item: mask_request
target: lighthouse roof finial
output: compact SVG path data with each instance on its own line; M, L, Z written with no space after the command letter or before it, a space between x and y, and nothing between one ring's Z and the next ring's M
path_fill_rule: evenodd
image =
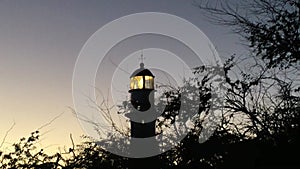
M141 50L141 54L140 61L141 59L140 67L143 68L144 68L144 63L145 57L143 55L143 50Z
M150 76L154 77L154 76L151 72L150 70L144 68L144 63L143 63L145 59L145 57L143 55L143 50L141 50L141 55L139 59L141 60L140 64L140 68L134 71L130 77L130 78L136 76Z

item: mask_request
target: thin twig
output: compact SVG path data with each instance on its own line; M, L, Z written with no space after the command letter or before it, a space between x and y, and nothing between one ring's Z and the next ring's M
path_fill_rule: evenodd
M37 131L38 131L42 129L47 126L48 126L53 123L53 122L64 114L64 112L54 117L52 120L38 128Z
M16 123L14 121L13 124L11 126L6 132L3 139L2 140L2 141L0 145L0 149L2 147L7 137L10 132L10 130L11 132L14 127Z

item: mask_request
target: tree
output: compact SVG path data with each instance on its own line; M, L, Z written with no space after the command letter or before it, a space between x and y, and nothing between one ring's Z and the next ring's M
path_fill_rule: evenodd
M230 3L226 1L206 2L202 1L197 4L208 16L219 24L232 27L234 31L242 36L249 46L250 53L241 60L233 56L222 65L213 66L209 65L195 67L194 72L196 78L186 80L184 86L177 88L169 87L159 99L159 105L165 105L161 116L157 121L157 131L162 132L165 128L174 127L174 134L169 137L176 137L177 130L174 122L179 118L184 119L181 124L190 129L188 135L171 150L157 156L162 162L159 168L198 168L255 167L275 167L279 168L294 167L299 167L297 156L300 141L299 130L300 113L299 52L299 2L294 0L256 0L252 1ZM39 138L38 132L33 132L28 139L22 138L20 142L13 145L14 149L7 153L0 152L0 167L5 168L119 168L128 167L128 158L117 156L106 151L90 139L76 146L74 145L64 152L53 155L47 155L41 150L36 150L34 145ZM199 142L199 136L205 132L205 125L204 120L211 117L207 114L211 111L220 111L221 108L221 118L211 137L205 143ZM115 140L116 145L124 140L118 140L117 134L128 134L128 128L122 129L118 128L111 117L109 107L103 101L101 105L96 105L96 109L102 112L111 125L118 133L110 135L108 140ZM214 104L216 100L215 92L220 90L225 92L223 105ZM120 113L125 113L131 110L126 100L120 107ZM189 103L190 110L179 112L181 101ZM188 119L189 112L196 114L192 119ZM187 119L193 122L193 126L184 123ZM103 139L103 143L111 144Z
M250 50L258 57L260 57L267 62L267 66L274 68L274 67L287 68L291 66L298 66L299 62L300 36L300 2L296 0L259 0L235 2L229 1L221 1L217 0L215 3L203 1L196 1L196 3L200 9L206 13L210 20L222 25L231 26L235 32L240 34L249 44Z

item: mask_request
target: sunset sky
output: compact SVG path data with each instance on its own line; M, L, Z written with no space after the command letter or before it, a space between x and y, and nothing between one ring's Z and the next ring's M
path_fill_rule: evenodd
M70 146L69 134L72 134L76 143L81 141L79 136L85 134L69 107L73 108L72 93L72 76L76 60L83 46L93 33L109 22L126 15L141 12L161 12L176 15L187 20L200 28L213 43L222 59L234 53L241 54L244 50L237 36L232 33L227 28L209 23L198 8L194 5L193 1L185 0L112 0L108 1L100 0L92 0L88 1L82 0L53 0L49 1L31 0L24 1L10 0L1 0L0 5L0 116L0 140L4 137L7 130L15 123L14 127L8 135L4 147L19 140L22 136L27 136L33 131L46 124L58 115L63 114L41 130L42 136L41 146L46 147L50 151L56 150L58 146ZM132 64L126 67L126 71L131 72L138 67L138 52L132 56ZM145 50L146 57L152 52ZM124 84L126 88L129 84Z

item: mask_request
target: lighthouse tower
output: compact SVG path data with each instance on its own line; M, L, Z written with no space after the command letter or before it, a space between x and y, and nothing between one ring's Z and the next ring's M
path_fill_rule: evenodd
M131 120L131 137L140 138L145 138L155 136L155 125L156 117L149 121L146 117L150 118L155 116L154 105L154 76L151 71L145 68L143 62L140 63L140 68L134 71L130 77L130 91L129 89L130 96L130 100L134 110L127 115ZM134 116L135 118L134 120L130 117Z
M134 71L130 77L130 87L129 91L130 95L130 100L132 107L131 111L125 115L130 119L131 129L131 137L130 146L131 152L138 154L144 154L146 150L147 153L155 155L159 150L158 144L156 140L156 136L155 127L156 120L159 114L156 113L154 103L154 94L155 90L154 85L154 79L155 77L150 70L146 69L143 62L143 56L141 56L142 61L140 64L140 68ZM156 168L160 165L160 159L156 156L142 158L136 157L140 159L132 158L128 161L131 168L149 168L147 167Z

